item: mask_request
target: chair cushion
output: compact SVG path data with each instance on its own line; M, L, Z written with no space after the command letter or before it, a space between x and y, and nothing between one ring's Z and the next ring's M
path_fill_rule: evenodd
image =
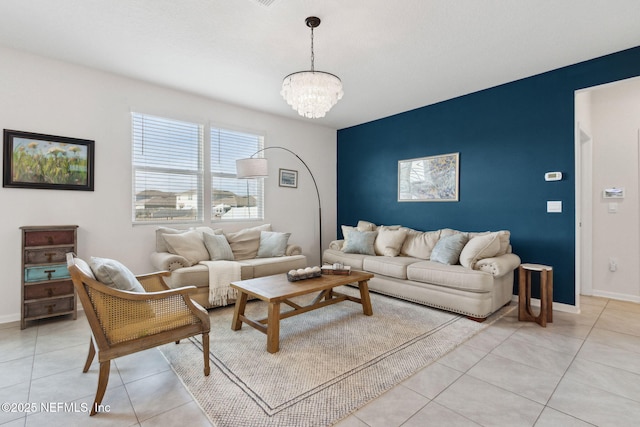
M75 257L74 259L74 263L77 268L84 274L92 279L96 280L96 278L90 266L87 262L82 259Z
M291 233L287 233L268 231L260 231L260 237L259 248L257 254L257 258L281 257L285 255L286 250Z
M121 263L115 260L105 258L91 257L89 264L91 269L97 280L108 286L121 290L143 293L145 292L144 288L129 269Z

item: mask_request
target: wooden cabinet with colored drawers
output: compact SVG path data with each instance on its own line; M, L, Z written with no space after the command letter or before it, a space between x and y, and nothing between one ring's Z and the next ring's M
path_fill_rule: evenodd
M77 253L77 225L65 225L63 226L26 226L20 227L22 234L22 254L21 329L25 328L28 321L64 315L71 315L73 319L77 319L77 304L75 292L66 265L66 252L72 252Z

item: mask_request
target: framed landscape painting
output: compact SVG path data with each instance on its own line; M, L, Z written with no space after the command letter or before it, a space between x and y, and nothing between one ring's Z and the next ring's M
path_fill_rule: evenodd
M297 188L297 184L298 172L294 170L283 169L279 169L279 186L284 187Z
M459 197L459 153L451 153L442 155L404 160L398 161L398 201L403 202L442 201L458 201Z
M94 191L94 141L88 140L18 131L4 129L3 187L47 189L73 190Z

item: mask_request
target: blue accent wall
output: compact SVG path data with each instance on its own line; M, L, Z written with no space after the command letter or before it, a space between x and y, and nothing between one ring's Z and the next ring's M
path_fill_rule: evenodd
M451 228L463 231L510 230L513 250L524 261L554 266L554 301L575 305L575 144L574 91L593 86L640 75L640 47L638 47L396 115L338 131L338 224L354 225L361 219L384 225L399 224L419 230ZM459 202L397 202L397 169L399 160L450 153L460 152L460 173ZM547 200L563 201L563 213L546 213ZM560 182L544 182L544 172L561 171L565 175Z

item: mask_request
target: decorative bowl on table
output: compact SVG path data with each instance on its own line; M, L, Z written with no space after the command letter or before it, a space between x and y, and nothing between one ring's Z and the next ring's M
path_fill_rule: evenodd
M303 268L295 270L291 270L287 273L287 277L288 281L293 282L317 277L321 276L321 269L317 265L313 267L308 267L303 269Z

